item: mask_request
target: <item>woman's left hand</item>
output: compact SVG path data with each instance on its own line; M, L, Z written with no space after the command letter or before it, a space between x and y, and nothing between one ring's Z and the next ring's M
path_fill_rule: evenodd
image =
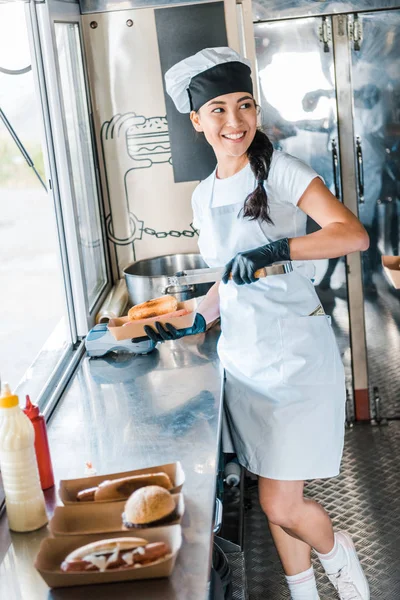
M238 253L226 266L224 274L222 279L223 283L227 283L231 272L233 281L238 285L248 284L258 281L253 274L258 270L279 261L289 261L290 257L289 242L287 238L283 238L260 247L247 251Z
M199 333L204 333L206 330L207 324L202 314L197 313L193 325L190 327L178 330L171 323L166 323L164 327L161 323L155 321L155 329L148 325L143 328L147 336L155 343L167 341L177 340L190 335L195 335ZM134 338L131 342L138 342L143 340L143 338Z

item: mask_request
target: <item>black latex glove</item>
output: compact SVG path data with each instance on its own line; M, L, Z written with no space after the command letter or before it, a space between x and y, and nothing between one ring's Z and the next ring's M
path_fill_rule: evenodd
M257 270L271 265L276 262L290 260L290 254L288 238L284 238L248 251L238 253L226 266L222 280L225 284L228 282L230 273L232 273L232 279L238 285L248 284L259 280L254 277L254 274Z
M200 333L204 333L206 330L206 322L203 316L199 313L197 313L192 327L190 327L178 330L170 323L166 323L164 327L160 322L155 322L155 329L147 324L144 329L148 337L155 342L160 342L180 339L188 335L194 335ZM133 339L134 343L137 340ZM142 337L137 339L143 339Z

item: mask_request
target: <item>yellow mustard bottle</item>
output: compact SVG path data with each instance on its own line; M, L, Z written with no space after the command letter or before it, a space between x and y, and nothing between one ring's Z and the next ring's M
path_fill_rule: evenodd
M35 530L45 525L48 521L45 508L44 496L41 488L34 446L34 429L30 420L19 407L18 396L12 393L8 384L4 383L2 387L0 398L0 466L5 494L7 515L10 529L17 532L26 532Z

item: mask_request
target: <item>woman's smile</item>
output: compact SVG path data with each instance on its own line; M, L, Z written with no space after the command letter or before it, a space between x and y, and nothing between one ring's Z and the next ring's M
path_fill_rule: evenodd
M239 143L243 141L245 137L247 132L245 131L241 131L243 132L234 132L230 133L222 134L222 137L226 139L231 143Z

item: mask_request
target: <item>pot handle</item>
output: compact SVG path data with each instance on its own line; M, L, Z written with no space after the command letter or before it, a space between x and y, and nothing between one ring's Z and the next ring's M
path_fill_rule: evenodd
M176 286L171 285L164 288L163 293L164 294L170 294L186 292L194 292L194 285ZM184 288L180 290L174 289L180 287ZM171 288L176 290L174 292L170 292Z

